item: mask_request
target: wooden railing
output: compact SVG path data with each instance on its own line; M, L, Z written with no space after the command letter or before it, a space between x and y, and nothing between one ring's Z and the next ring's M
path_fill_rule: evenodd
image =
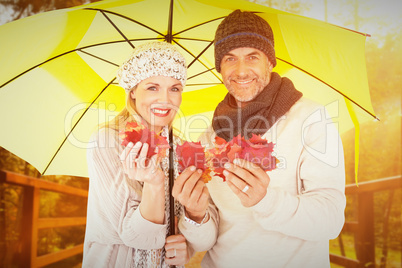
M386 242L388 231L388 224L389 212L393 202L394 190L402 188L402 176L398 176L359 183L358 186L354 184L345 186L345 194L349 196L353 195L357 196L357 221L350 222L350 221L345 222L340 238L344 232L353 233L355 241L355 248L357 260L346 257L343 248L342 241L340 244L342 255L329 254L331 263L337 264L346 267L367 267L365 268L375 267L375 258L374 211L374 193L382 191L389 191L388 200L385 205L383 219L383 237ZM383 256L387 254L387 243L384 241Z
M24 228L22 234L24 243L22 251L22 267L40 267L48 265L78 254L82 253L83 249L83 245L81 244L71 248L40 256L37 256L38 229L86 225L86 217L72 218L39 218L39 200L40 190L44 190L78 196L88 198L88 191L63 185L9 172L0 171L0 182L10 184L18 185L24 187L23 210L23 219L24 225L30 228ZM381 191L390 191L389 199L386 205L388 210L385 210L383 228L388 228L389 207L390 208L392 204L393 190L402 188L402 176L394 177L359 183L359 187L354 184L347 185L345 191L346 195L356 195L358 200L357 215L358 220L355 222L346 222L342 232L352 232L355 236L355 245L357 260L352 259L341 255L330 254L330 262L336 264L346 267L375 267L374 215L374 193Z
M88 198L88 191L43 180L10 172L0 171L0 182L10 184L21 186L23 187L23 214L22 223L28 228L23 228L21 234L23 243L22 246L20 260L20 267L42 267L65 259L83 252L83 243L74 247L45 255L37 256L38 231L41 229L74 226L86 224L86 217L52 218L39 218L39 207L40 191L43 190L71 195Z

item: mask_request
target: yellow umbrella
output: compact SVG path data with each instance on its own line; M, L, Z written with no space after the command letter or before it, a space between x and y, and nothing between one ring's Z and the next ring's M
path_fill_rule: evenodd
M87 176L85 152L89 137L97 125L109 120L124 106L124 90L117 86L115 76L117 68L138 44L152 40L168 41L176 44L188 61L188 84L183 95L183 105L175 124L187 139L195 139L201 131L197 128L206 127L218 102L222 100L227 91L222 84L220 76L214 69L213 40L216 27L224 17L236 9L258 12L273 28L275 39L275 47L278 64L274 71L291 78L304 95L327 105L333 120L338 124L341 133L359 123L375 118L370 98L366 73L364 47L366 35L312 19L280 11L245 1L237 0L214 1L210 0L106 0L78 7L43 13L0 26L0 62L2 69L0 76L0 145L32 164L42 173Z

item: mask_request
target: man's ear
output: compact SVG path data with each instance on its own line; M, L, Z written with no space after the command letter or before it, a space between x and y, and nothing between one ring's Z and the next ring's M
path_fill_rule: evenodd
M269 68L269 72L272 72L273 68L273 65L269 59L268 58Z

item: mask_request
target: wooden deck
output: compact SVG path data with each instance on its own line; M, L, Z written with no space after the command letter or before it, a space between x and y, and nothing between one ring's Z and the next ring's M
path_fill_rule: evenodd
M86 217L56 218L39 218L39 203L40 191L43 190L88 198L88 191L47 181L10 172L4 171L0 171L0 183L12 184L24 187L23 218L24 225L30 227L23 229L22 235L24 243L22 247L22 252L19 265L21 267L42 267L59 261L81 253L83 252L83 244L79 244L74 247L45 255L37 256L37 250L38 230L48 228L55 228L86 225ZM389 191L389 197L384 210L383 221L383 236L388 236L388 228L389 208L392 206L394 190L402 188L402 176L396 176L389 178L381 179L373 181L360 183L359 186L354 185L347 185L345 191L347 196L355 195L358 201L357 216L357 221L351 222L346 222L342 232L353 232L355 239L355 248L357 259L351 259L346 257L341 243L341 249L342 255L338 255L330 254L330 261L335 264L347 267L375 267L374 214L374 193L381 191ZM186 267L191 268L199 267L200 260L202 259L203 253L197 253ZM387 256L387 249L383 248L383 255Z

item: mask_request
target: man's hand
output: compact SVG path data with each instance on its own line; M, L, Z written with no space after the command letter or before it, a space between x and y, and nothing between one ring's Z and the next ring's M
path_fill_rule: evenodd
M185 208L188 217L197 222L201 222L205 215L208 205L209 192L205 184L201 178L202 170L198 170L193 166L188 167L190 168L185 169L175 181L174 186L172 190L172 194Z
M227 183L231 189L239 198L244 207L249 207L256 205L266 194L270 179L266 172L261 168L255 164L251 162L241 159L236 159L232 162L235 164L227 163L224 165L225 169L223 173L225 175Z

